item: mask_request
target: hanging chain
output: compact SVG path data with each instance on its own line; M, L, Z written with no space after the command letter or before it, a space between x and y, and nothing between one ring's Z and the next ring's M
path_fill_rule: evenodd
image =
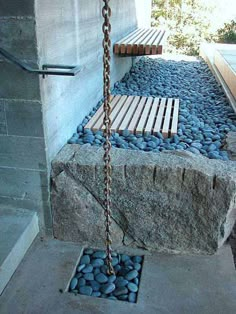
M110 154L111 148L111 144L110 140L111 134L111 121L110 116L111 112L110 101L110 58L111 60L110 54L111 42L110 38L111 26L110 21L111 13L111 9L109 5L110 0L103 0L104 6L102 10L102 14L104 19L103 28L104 37L103 42L104 54L103 58L104 70L103 74L104 82L104 111L105 115L103 124L104 123L105 129L104 131L105 141L103 146L105 151L103 159L104 161L104 182L105 186L104 191L105 222L106 229L105 233L106 239L106 249L107 259L108 273L109 275L114 274L114 270L112 264L112 257L111 255L112 251L111 246L112 242L110 229L111 225L111 185L112 181L111 176L111 158Z

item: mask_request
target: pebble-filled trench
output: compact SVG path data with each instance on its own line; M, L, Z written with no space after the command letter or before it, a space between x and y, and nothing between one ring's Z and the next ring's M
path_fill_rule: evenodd
M107 268L105 260L107 254L103 251L98 251L91 249L85 249L76 270L76 272L70 283L69 292L76 294L80 294L90 296L115 300L128 301L126 302L136 303L140 280L143 260L143 256L129 256L124 254L112 253L113 258L112 263L115 271L115 275L107 275Z
M161 97L180 98L180 111L178 129L178 133L171 138L164 139L159 132L157 136L147 135L138 135L130 134L126 129L122 134L114 133L111 137L111 142L113 147L159 153L166 150L186 150L196 154L201 154L211 159L229 160L228 154L224 147L226 136L229 131L236 131L236 116L225 95L222 89L217 82L205 62L201 61L175 61L159 59L153 59L145 57L141 59L121 81L116 83L112 93L117 94ZM101 101L84 119L68 142L71 144L86 144L94 146L101 146L104 141L103 133L101 130L94 133L90 130L84 130L84 127L101 105Z

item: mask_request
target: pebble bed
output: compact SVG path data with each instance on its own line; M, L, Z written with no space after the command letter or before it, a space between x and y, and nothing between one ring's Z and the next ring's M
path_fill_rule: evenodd
M71 279L69 290L71 293L110 299L113 300L118 300L136 303L143 261L143 257L139 256L130 256L122 254L112 253L113 258L112 262L116 275L107 275L107 268L105 260L107 254L103 251L96 251L92 249L85 249L76 270L76 275Z
M111 137L111 142L114 147L126 149L139 150L158 153L167 150L184 150L192 152L194 154L201 154L211 159L229 160L227 151L223 149L227 133L231 131L236 131L236 116L221 88L218 84L205 62L201 61L174 61L159 59L142 58L121 81L116 83L112 93L118 94L178 98L180 99L180 111L178 129L178 133L171 138L164 139L161 133L158 133L156 137L149 134L141 135L136 135L130 134L126 129L122 134L114 133ZM90 145L101 146L104 141L103 132L99 131L94 133L90 130L84 130L84 127L103 102L99 102L85 118L79 126L68 143L73 144L86 144Z

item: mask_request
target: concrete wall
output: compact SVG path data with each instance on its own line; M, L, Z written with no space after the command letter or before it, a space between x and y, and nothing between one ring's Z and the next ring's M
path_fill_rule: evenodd
M26 73L4 59L0 57L0 206L27 208L38 212L41 226L43 226L47 229L51 228L51 218L49 206L48 179L48 175L45 150L45 145L42 116L42 110L39 80L38 76ZM0 47L4 48L21 59L25 59L33 64L37 64L38 57L37 52L34 10L34 1L30 0L23 0L19 1L9 0L0 0Z
M46 142L49 159L51 161L76 129L76 127L90 110L102 97L102 31L101 31L103 20L101 14L101 10L103 5L103 1L86 0L69 0L65 1L59 0L50 1L46 0L38 0L36 3L36 14L38 46L40 59L41 64L45 62L51 63L74 64L82 66L82 72L75 78L48 77L45 80L41 79L41 92L42 100ZM112 0L111 5L113 14L111 19L112 25L112 41L114 42L122 37L127 33L135 29L138 23L137 14L137 6L139 9L139 19L143 24L147 25L150 20L150 5L151 1L143 0ZM114 57L112 60L112 83L120 79L131 66L131 58L122 58Z
M36 65L46 63L73 64L82 66L82 70L76 78L52 77L40 78L36 75L27 74L0 57L0 205L27 208L38 211L41 225L41 229L50 230L52 225L49 197L49 184L50 162L75 131L76 127L90 110L102 98L102 34L101 29L103 21L101 15L103 0L20 0L0 0L0 45L21 59L25 59ZM112 19L112 42L116 41L135 28L138 24L143 26L148 24L150 13L150 0L110 0L113 12ZM131 58L120 58L113 56L112 61L112 83L120 79L131 66Z

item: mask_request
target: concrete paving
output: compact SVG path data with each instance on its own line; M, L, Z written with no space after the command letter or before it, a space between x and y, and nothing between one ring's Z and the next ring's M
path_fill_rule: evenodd
M37 214L33 211L22 209L18 209L0 208L0 295L23 258L26 252L39 232L38 219Z
M120 314L131 313L139 314L144 313L153 314L160 313L183 314L187 313L206 314L219 314L223 313L232 314L236 312L236 279L230 247L225 246L214 256L188 256L155 254L129 249L129 254L145 253L145 259L138 300L137 304L132 304L125 302L101 299L83 296L76 296L65 291L67 287L82 250L82 245L62 242L55 240L48 240L41 242L37 240L26 256L24 260L0 298L0 314L7 314L11 313L20 314L73 313L94 314ZM118 252L127 253L127 249L119 248Z

